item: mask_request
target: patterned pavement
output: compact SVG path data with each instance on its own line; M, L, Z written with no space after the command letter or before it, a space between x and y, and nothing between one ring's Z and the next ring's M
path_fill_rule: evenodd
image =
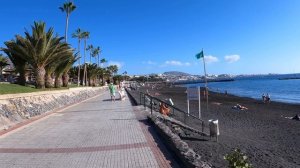
M133 107L128 100L111 102L108 92L71 107L53 113L33 122L0 136L0 167L7 168L101 168L140 168L147 167L151 168L160 167L179 167L175 160L166 149L152 127L147 122L139 107Z

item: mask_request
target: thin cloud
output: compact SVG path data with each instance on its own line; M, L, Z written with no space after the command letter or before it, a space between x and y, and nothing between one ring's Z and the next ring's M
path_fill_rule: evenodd
M204 56L205 62L209 63L218 62L219 61L218 58L210 55L206 55L208 56Z
M228 55L224 57L226 62L231 63L238 61L240 58L240 56L238 55Z
M170 61L164 61L166 62L162 65L165 66L189 66L192 64L188 62L184 62L173 60Z
M150 61L144 61L141 63L151 65L156 65L158 63L148 60Z

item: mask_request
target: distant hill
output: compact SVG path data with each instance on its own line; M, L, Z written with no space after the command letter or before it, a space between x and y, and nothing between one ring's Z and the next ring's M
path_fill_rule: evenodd
M176 71L167 71L169 72L165 72L162 74L167 75L180 76L190 76L190 74L182 72Z

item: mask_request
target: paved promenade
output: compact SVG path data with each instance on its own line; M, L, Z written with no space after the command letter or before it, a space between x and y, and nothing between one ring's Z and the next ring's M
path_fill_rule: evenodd
M101 168L138 168L147 167L151 168L160 167L178 167L174 160L169 154L158 138L153 129L147 122L144 115L139 112L139 107L132 107L127 97L125 101L111 102L108 92L101 95L90 99L84 102L54 113L10 132L0 136L0 168Z

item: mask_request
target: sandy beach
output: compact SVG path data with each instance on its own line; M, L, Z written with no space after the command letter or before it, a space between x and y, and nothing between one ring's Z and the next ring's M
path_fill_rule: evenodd
M223 159L225 154L229 153L237 148L241 149L249 158L250 163L255 167L290 168L300 167L300 130L299 132L300 121L292 120L287 118L300 114L300 105L275 102L269 104L265 104L261 101L243 97L239 97L228 94L209 92L209 111L206 110L206 102L203 95L201 100L202 114L202 120L207 121L210 119L219 119L220 133L219 142L192 137L188 137L182 138L201 156L203 160L212 163L214 167L226 167L228 162ZM148 90L150 94L155 95L162 99L171 98L177 108L187 111L187 107L185 87L155 87L154 89L145 87L138 90L143 91ZM190 108L192 114L198 115L198 101L191 101ZM232 108L235 104L239 104L248 108L248 110L237 110ZM191 125L199 125L195 119L187 124ZM207 124L205 131L208 132ZM174 118L179 117L176 114Z

